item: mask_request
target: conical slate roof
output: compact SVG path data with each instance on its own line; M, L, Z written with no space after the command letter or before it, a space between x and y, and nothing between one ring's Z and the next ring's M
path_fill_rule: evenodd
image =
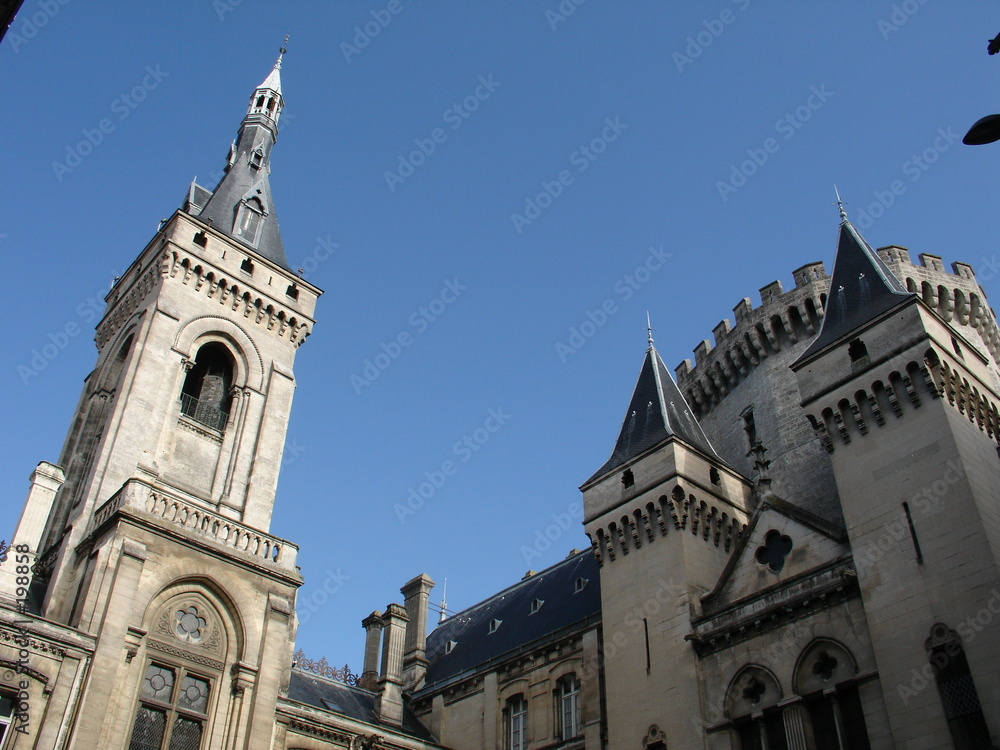
M824 318L819 334L796 363L801 362L841 339L911 296L877 253L860 235L843 213L838 245Z
M588 479L585 485L625 464L646 451L671 437L675 437L711 456L718 456L690 409L655 348L650 343L617 442L610 458L597 472Z

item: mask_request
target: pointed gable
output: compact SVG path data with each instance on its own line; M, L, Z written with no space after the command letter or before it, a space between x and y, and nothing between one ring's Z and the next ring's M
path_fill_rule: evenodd
M841 223L838 245L827 303L820 333L796 363L804 361L828 346L847 336L866 323L878 317L911 295L877 254L844 216Z
M690 410L685 400L655 348L651 345L647 351L618 439L610 458L585 484L589 483L623 465L671 437L678 437L691 446L711 456L717 455L704 432Z

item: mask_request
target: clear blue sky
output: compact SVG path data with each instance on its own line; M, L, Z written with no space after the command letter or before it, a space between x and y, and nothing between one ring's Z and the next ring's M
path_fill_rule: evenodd
M213 185L254 87L268 74L285 32L291 34L282 75L286 108L270 175L289 261L322 289L315 332L297 354L297 388L272 531L301 545L300 644L313 657L361 668L362 616L399 598L398 586L423 571L448 588L449 606L460 609L587 544L576 515L550 548L525 556L554 518L577 513L580 483L605 461L613 446L644 352L647 309L662 356L674 367L746 296L759 305L757 290L809 261L831 263L838 224L832 185L837 182L853 220L872 245L898 244L972 264L989 294L998 287L996 227L1000 146L964 147L957 140L978 117L1000 109L1000 62L984 50L1000 26L993 4L966 1L805 3L752 0L587 2L516 2L389 0L330 2L43 3L28 0L0 49L2 168L0 172L0 238L9 308L2 380L6 434L0 465L5 528L14 527L34 464L57 457L84 378L95 363L92 304L179 204L192 177ZM398 509L429 475L444 481L417 512L399 521ZM404 331L413 341L374 373L364 367ZM107 117L112 127L78 164L69 153ZM66 345L46 367L25 372L52 336ZM452 476L435 476L447 460L454 463ZM880 196L890 207L863 214Z

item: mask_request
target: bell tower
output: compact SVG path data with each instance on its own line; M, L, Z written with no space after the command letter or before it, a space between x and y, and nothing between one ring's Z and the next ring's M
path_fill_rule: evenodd
M180 746L171 733L202 738L202 747L268 747L278 690L287 683L295 625L293 600L300 584L295 545L268 533L295 381L294 355L312 329L319 290L288 269L268 178L282 105L280 55L273 69L253 93L219 183L210 190L192 182L182 206L166 221L106 296L107 308L96 330L97 365L86 380L58 465L43 463L37 469L14 543L29 545L33 556L32 608L44 618L84 633L93 641L92 663L82 688L77 720L68 748L117 748L139 737L144 747Z

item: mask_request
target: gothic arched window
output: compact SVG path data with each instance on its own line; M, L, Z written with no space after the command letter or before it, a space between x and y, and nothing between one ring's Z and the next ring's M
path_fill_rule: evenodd
M232 385L233 369L233 359L227 348L221 343L213 342L204 345L199 350L194 363L186 377L181 396L181 413L200 423L218 430L223 430L227 421L231 402L230 390Z
M956 631L950 629L941 622L932 627L931 635L925 643L948 724L956 750L973 750L992 747L989 731L961 641Z

